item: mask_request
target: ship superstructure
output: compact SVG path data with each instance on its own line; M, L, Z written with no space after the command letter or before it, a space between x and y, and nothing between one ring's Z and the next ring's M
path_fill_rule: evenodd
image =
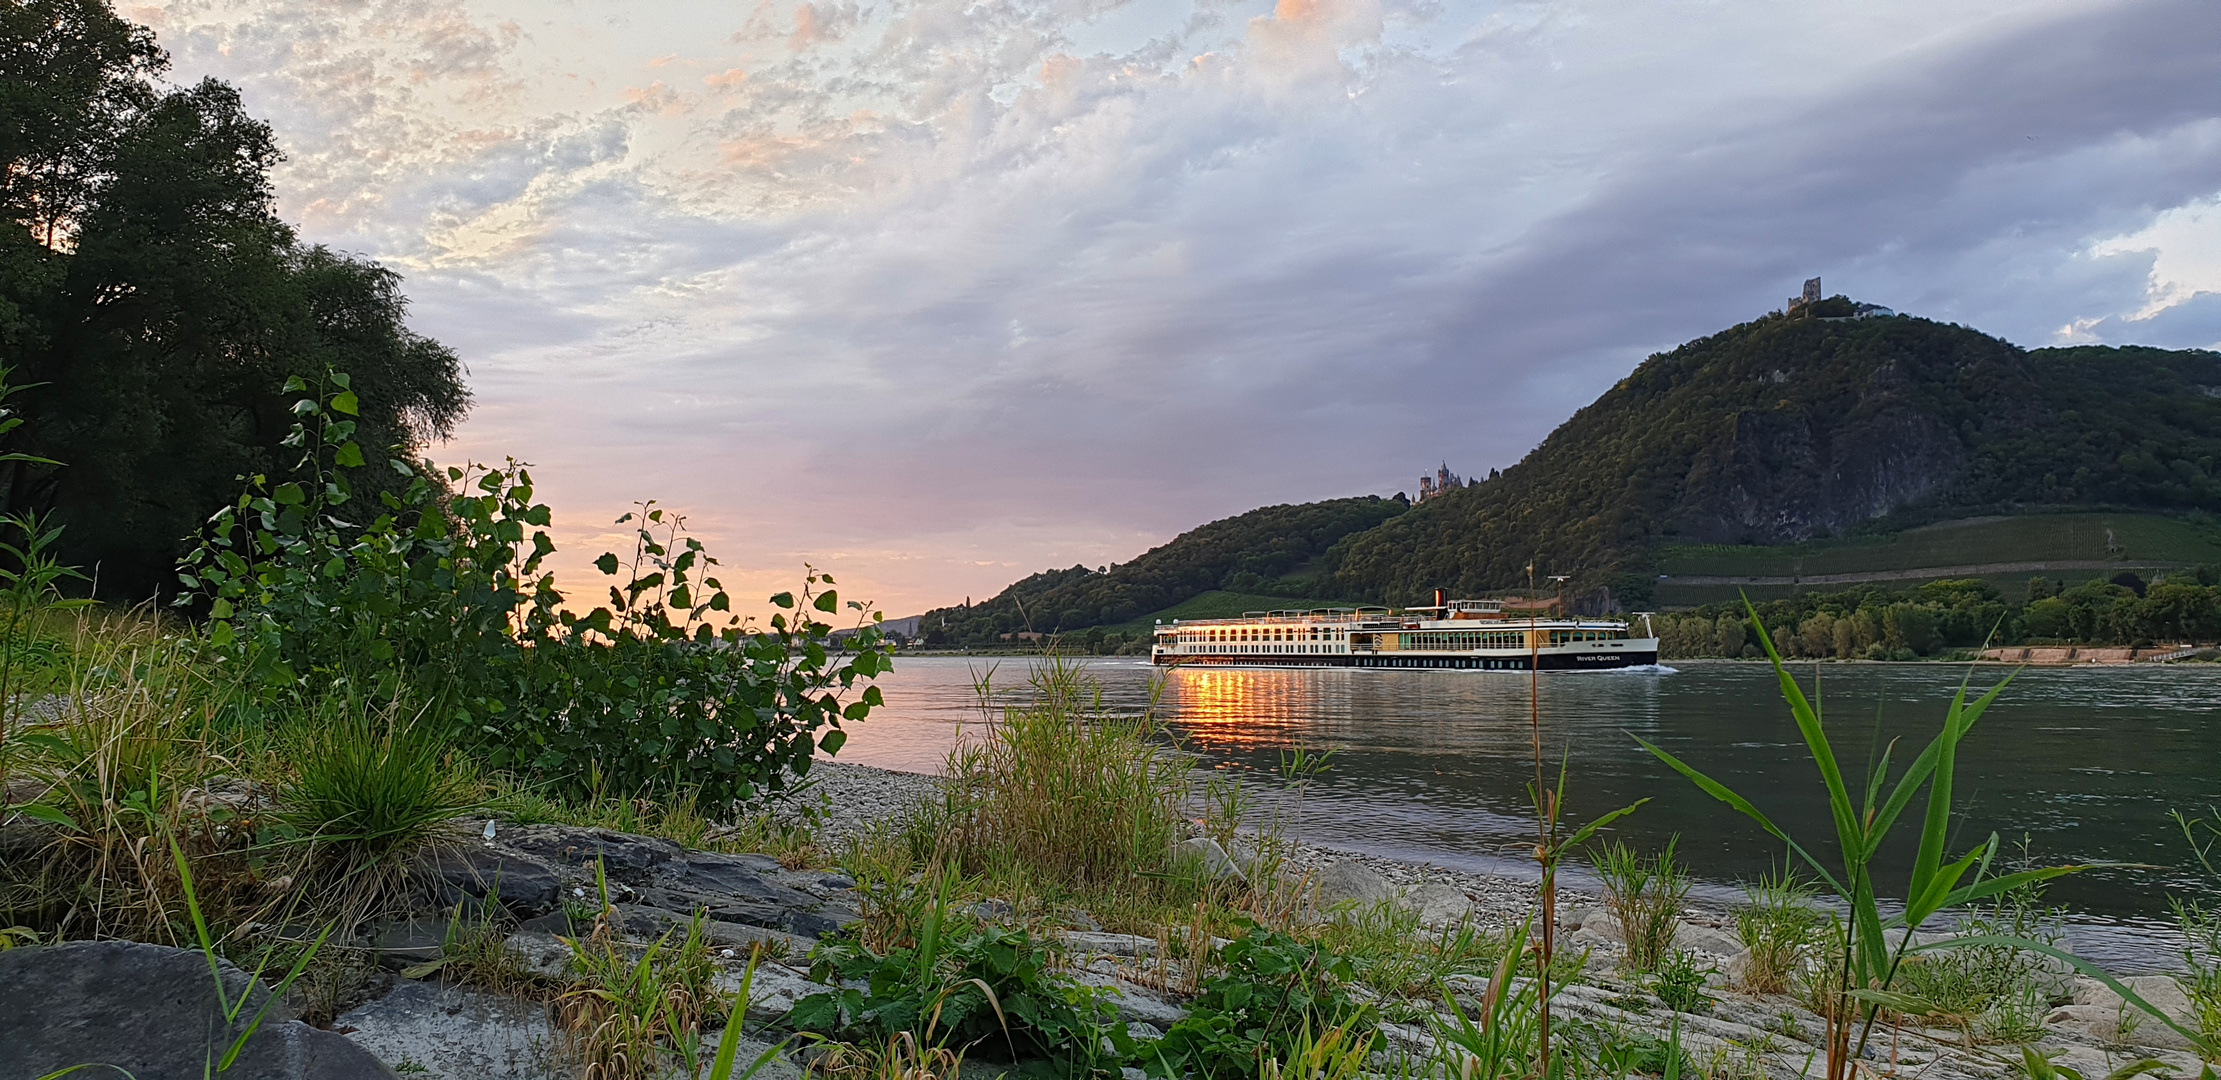
M1351 607L1254 612L1230 619L1176 620L1156 625L1152 661L1156 665L1407 668L1525 671L1530 670L1603 670L1656 664L1659 644L1643 614L1644 637L1631 636L1628 622L1614 619L1559 618L1549 603L1493 600L1449 600L1437 595L1435 604L1411 608Z

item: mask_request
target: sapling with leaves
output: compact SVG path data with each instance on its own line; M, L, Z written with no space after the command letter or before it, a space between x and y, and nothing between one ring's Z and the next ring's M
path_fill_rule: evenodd
M1954 860L1945 849L1954 819L1951 806L1957 751L1982 715L2012 680L2009 676L1971 702L1964 682L1951 700L1941 730L1892 784L1888 750L1872 765L1857 799L1844 775L1823 724L1818 689L1809 700L1790 673L1747 599L1745 604L1798 729L1819 772L1835 827L1839 859L1832 867L1781 828L1750 801L1661 748L1637 736L1636 741L1710 795L1752 819L1778 840L1847 906L1849 917L1833 967L1837 979L1824 1012L1828 1080L1849 1080L1883 1009L1914 1015L1927 1011L1925 1004L1893 989L1917 930L1938 913L2082 869L2082 865L2044 867L1991 876L1987 873L1999 847L1996 835ZM1877 864L1880 847L1925 785L1928 792L1917 852L1908 873L1903 913L1885 918L1878 898ZM1930 947L1961 947L1993 940L1982 936L1950 940ZM1892 946L1888 931L1906 929Z

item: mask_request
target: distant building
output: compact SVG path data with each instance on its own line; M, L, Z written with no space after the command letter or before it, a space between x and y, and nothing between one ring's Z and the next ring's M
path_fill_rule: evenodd
M1821 278L1815 277L1804 282L1801 296L1789 298L1785 310L1786 314L1795 314L1804 307L1818 302L1823 298Z
M1445 461L1434 476L1421 476L1420 481L1418 501L1424 502L1453 490L1461 489L1468 484L1463 478L1450 471Z

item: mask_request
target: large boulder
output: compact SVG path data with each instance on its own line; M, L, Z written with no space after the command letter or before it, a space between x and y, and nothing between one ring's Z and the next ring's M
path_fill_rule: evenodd
M1380 873L1353 859L1341 857L1319 871L1314 880L1318 905L1324 908L1342 904L1370 905L1394 899L1393 887Z
M2190 1049L2190 1041L2155 1017L2129 1002L2097 979L2081 978L2074 983L2074 1003L2053 1010L2045 1019L2046 1024L2080 1032L2102 1041L2163 1049ZM2167 1017L2185 1028L2196 1029L2193 1006L2179 983L2167 975L2125 977L2119 981L2138 997L2163 1012Z
M1241 882L1247 882L1243 872L1217 841L1207 837L1193 837L1175 845L1173 851L1175 859L1194 862L1207 879Z
M1474 911L1473 901L1462 890L1443 882L1426 882L1403 892L1399 898L1400 904L1417 916L1422 926L1437 928L1454 926L1470 918Z
M270 1006L223 1077L233 1080L390 1080L395 1074L374 1055L340 1035L294 1021L282 1002L269 1003L269 991L230 963L217 964L226 999L246 1002L234 1021L226 1023L206 956L198 952L133 942L76 942L0 951L0 1077L36 1077L86 1063L113 1066L140 1080L185 1080L204 1077L209 1066L232 1046L266 1002Z

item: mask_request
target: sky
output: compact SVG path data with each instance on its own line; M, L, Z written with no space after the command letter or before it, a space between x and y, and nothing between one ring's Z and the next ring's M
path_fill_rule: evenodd
M1034 570L1121 562L1201 522L1276 503L1412 490L1440 462L1469 475L1507 466L1648 355L1778 308L1812 275L1836 292L2035 346L2080 343L2221 347L2221 5L2205 0L1450 2L1440 0L941 0L581 3L558 0L118 0L170 50L177 82L215 76L236 84L288 154L275 176L281 212L308 240L380 260L405 274L413 326L464 357L476 406L439 461L525 459L554 510L565 584L598 589L587 560L626 539L612 521L642 498L685 512L743 601L794 585L808 562L895 617L990 594Z

